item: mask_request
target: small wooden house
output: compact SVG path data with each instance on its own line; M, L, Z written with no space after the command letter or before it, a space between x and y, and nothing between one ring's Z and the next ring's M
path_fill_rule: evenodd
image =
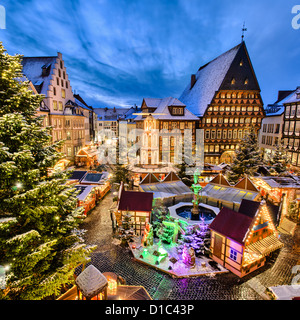
M97 268L90 264L86 269L83 270L75 280L77 288L77 295L79 300L107 300L107 296L108 282L106 278Z
M131 222L136 234L140 235L144 229L147 222L151 222L151 216L153 197L153 193L151 192L127 191L125 191L123 187L123 183L121 183L118 198L118 202L117 209L115 213L116 219L119 225L123 219L123 215L128 213L131 214Z
M265 264L266 256L284 245L278 238L278 234L272 218L271 210L274 210L274 207L268 207L264 201L259 202L243 199L238 212L232 210L224 206L210 225L211 233L211 258L240 277L244 276L261 267Z

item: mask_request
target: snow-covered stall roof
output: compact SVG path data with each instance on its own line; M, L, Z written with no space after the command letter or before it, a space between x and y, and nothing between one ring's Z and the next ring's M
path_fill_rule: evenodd
M77 185L74 187L78 190L80 190L80 192L77 196L77 199L81 201L85 201L85 200L95 186L91 185Z
M90 264L87 268L82 271L76 279L75 282L78 287L84 296L88 299L93 297L101 292L105 287L108 283L107 279L105 277L97 268Z
M292 298L296 297L300 297L300 285L296 284L294 285L285 285L269 287L269 288L274 295L276 299L281 300L292 300Z
M185 185L182 181L174 181L172 182L162 182L158 183L144 184L140 185L140 188L145 192L153 192L154 196L153 199L159 198L161 199L180 195L187 194L192 194L192 192L190 188Z

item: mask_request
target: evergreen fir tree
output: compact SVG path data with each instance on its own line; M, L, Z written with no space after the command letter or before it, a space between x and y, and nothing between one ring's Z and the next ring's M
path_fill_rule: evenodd
M181 254L183 251L184 247L188 248L193 248L197 256L205 253L205 241L206 243L209 237L209 233L208 226L202 221L199 225L193 226L195 225L188 225L184 227L185 234L182 234L180 239L178 241L177 251Z
M50 176L46 173L62 155L56 151L62 144L50 145L50 138L49 129L42 128L42 117L36 117L36 111L43 99L42 95L35 95L29 88L29 84L20 80L22 74L21 55L11 56L6 53L4 47L0 43L0 265L9 265L10 268L6 275L6 290L0 290L0 298L11 299L42 299L49 296L59 294L63 285L70 283L73 279L74 268L80 264L85 263L94 248L85 245L81 233L77 230L83 210L77 207L76 190L64 184L68 176L63 173Z
M229 182L235 183L242 177L246 174L253 176L254 174L263 163L258 144L257 135L254 127L252 126L249 131L242 140L239 146L239 149L235 150L235 156L232 164L230 170L229 169L226 174Z
M122 242L123 245L132 240L135 235L134 230L131 225L131 214L128 212L127 211L124 215L123 213L121 225L118 228L118 237Z
M278 175L283 174L287 171L287 166L289 162L287 154L283 147L281 143L277 145L276 146L274 152L271 154L270 155L268 160L271 167L271 170L269 171L273 172L274 175Z
M161 229L159 233L159 236L160 240L166 243L171 244L172 242L174 231L174 227L171 226L163 223L161 225Z

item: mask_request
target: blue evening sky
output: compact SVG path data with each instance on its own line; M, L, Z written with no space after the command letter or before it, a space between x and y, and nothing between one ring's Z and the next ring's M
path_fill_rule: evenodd
M9 54L19 53L27 56L56 55L57 51L62 52L72 86L93 107L110 106L125 106L140 105L144 97L152 97L161 98L171 96L178 98L190 80L190 73L196 73L199 67L241 42L241 29L245 19L247 30L245 40L262 92L262 97L265 105L276 100L278 90L294 89L300 85L300 29L296 30L292 28L292 7L300 3L295 0L221 0L74 0L9 0L0 2L6 8L6 29L0 30L0 38Z

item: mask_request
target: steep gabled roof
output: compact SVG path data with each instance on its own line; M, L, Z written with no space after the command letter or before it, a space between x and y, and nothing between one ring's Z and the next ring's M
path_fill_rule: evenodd
M225 207L223 207L219 213L212 222L209 227L216 232L221 234L243 245L245 236L247 234L248 230L251 225L253 219L246 215L239 212L237 212Z
M238 212L248 216L249 217L253 219L257 212L260 206L260 202L244 199L243 199L241 203Z
M148 173L140 183L140 185L143 184L158 183L159 183L159 181L152 173Z
M164 178L163 182L179 181L181 181L180 179L175 172L171 171L172 172L169 172L167 176Z
M24 75L30 80L37 89L38 93L43 94L47 97L47 92L53 72L58 56L47 56L45 57L23 57L22 62ZM43 68L47 71L43 74Z
M195 82L193 86L189 83L179 98L179 100L186 104L187 108L194 114L198 116L203 116L208 106L212 101L217 91L222 90L260 90L244 41L233 48L201 67L199 69L195 76ZM235 84L230 84L233 77L235 80ZM245 85L244 83L247 78L249 84ZM242 66L239 65L242 60Z
M219 173L221 174L219 174L212 179L209 183L214 184L222 185L227 186L231 186L229 182L227 180L223 175L224 174Z
M250 179L246 176L233 187L237 188L242 189L250 191L259 192L258 190Z

